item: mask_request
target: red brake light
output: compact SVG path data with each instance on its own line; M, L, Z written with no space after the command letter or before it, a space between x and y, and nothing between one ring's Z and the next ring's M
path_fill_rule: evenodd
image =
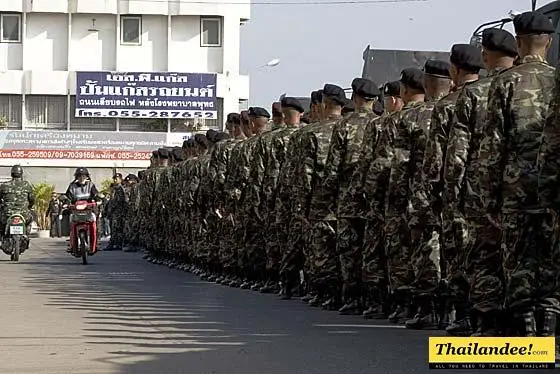
M21 218L19 217L13 217L12 220L12 224L17 225L21 223Z

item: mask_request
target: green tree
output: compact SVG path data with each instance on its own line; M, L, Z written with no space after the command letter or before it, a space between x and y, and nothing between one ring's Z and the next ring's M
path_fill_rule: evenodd
M40 183L32 185L33 189L36 200L34 208L37 214L38 224L40 230L48 230L48 223L46 218L46 214L52 195L55 191L55 186L47 183Z

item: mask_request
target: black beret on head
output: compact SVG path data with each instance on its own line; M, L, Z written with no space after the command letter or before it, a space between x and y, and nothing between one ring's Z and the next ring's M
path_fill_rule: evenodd
M215 135L214 140L214 142L217 143L223 140L229 139L230 137L228 133L223 132L219 132Z
M339 105L343 107L346 103L347 98L346 97L344 90L340 87L336 85L330 84L325 84L325 85L323 89L323 96L325 96L329 98Z
M447 61L435 60L429 59L431 60L427 60L424 66L424 73L426 74L444 78L451 78L449 70L450 69L450 65Z
M268 111L265 109L261 107L253 107L249 108L249 116L256 117L262 117L269 118L271 117Z
M227 122L233 123L236 124L240 124L240 114L236 113L229 113L227 117Z
M517 35L545 34L552 34L555 30L552 23L549 18L541 13L537 12L526 12L516 16L513 21L515 31Z
M206 137L210 142L214 142L214 140L215 136L219 133L216 130L210 129L206 131Z
M373 100L381 94L378 88L376 83L368 79L362 78L355 78L352 83L352 89L354 93L367 100Z
M393 82L389 82L384 85L383 92L384 96L389 96L400 97L400 81L391 81Z
M281 99L281 104L283 108L289 108L294 109L301 113L304 113L305 111L304 107L298 99L291 97L285 97Z
M414 68L406 68L401 73L401 77L400 82L404 85L410 88L423 91L424 90L423 83L423 79L424 73L420 69Z
M173 151L173 156L175 160L179 161L183 161L184 157L184 154L182 149L180 148L174 148Z
M187 140L183 141L182 146L183 150L184 149L189 147L189 142L190 141Z
M158 153L160 158L165 159L169 158L169 152L168 150L164 148L160 148L159 150L158 148Z
M482 34L482 46L488 50L493 51L501 52L509 56L513 57L517 56L517 44L515 38L512 34L505 30L496 28L490 28L484 30Z
M192 148L196 147L196 143L197 143L194 138L189 138L187 141L187 148Z
M464 70L476 72L484 68L481 51L477 46L469 44L454 44L451 51L450 62L455 65L459 68Z
M158 157L159 155L158 151L156 150L155 149L152 153L153 158L154 157Z
M145 178L146 171L142 170L140 171L138 171L138 178L142 180Z
M138 177L134 174L130 174L124 179L128 181L132 180L137 181L138 181Z
M196 134L194 137L194 141L199 144L205 146L207 145L207 138L205 135L201 134Z

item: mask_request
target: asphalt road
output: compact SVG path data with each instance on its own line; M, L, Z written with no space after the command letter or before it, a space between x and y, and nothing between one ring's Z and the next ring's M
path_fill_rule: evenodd
M283 301L274 296L207 283L188 273L147 263L139 253L101 252L92 258L87 266L64 252L65 241L35 239L30 250L23 255L20 263L10 263L5 255L0 256L0 314L3 318L0 330L0 373L65 374L176 374L295 374L428 373L427 360L427 341L430 333L412 331L380 321L366 321L359 317L345 316L309 307L298 300Z

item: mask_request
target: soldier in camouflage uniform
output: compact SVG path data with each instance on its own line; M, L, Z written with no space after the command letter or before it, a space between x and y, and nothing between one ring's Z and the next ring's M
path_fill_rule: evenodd
M122 174L116 173L113 177L113 184L110 204L111 232L111 237L109 245L105 250L123 250L124 232L124 228L126 217L126 207L128 203L128 198L125 192Z
M325 165L332 133L335 123L341 119L342 106L347 102L344 90L336 85L326 84L323 89L323 99L325 111L325 120L305 127L300 135L297 150L298 167L294 176L295 183L304 189L295 200L295 209L294 230L297 240L288 242L290 246L284 253L281 272L286 283L286 296L290 296L291 288L297 278L298 272L303 270L305 249L307 249L309 270L309 286L323 296L331 296L325 307L331 307L335 305L335 300L339 293L332 289L339 283L338 278L340 271L339 263L336 253L336 217L329 217L329 212L320 195L325 178ZM319 295L314 301L319 303Z
M423 169L425 186L431 213L422 224L433 226L435 232L441 233L441 261L442 272L447 282L447 290L443 290L442 300L455 308L456 314L456 321L449 326L450 333L458 328L456 325L467 316L468 306L468 284L463 267L468 239L468 230L463 219L454 220L453 213L444 209L442 197L443 185L442 175L449 132L454 120L455 103L464 86L478 80L478 71L484 68L480 49L476 46L465 44L457 44L452 47L450 59L451 65L450 73L455 86L454 91L437 103L433 111L430 134L427 141ZM446 315L442 315L441 328L445 323Z
M265 245L267 282L259 291L263 293L278 292L277 286L280 280L279 276L282 248L286 245L288 225L290 220L290 211L289 203L291 196L289 192L290 177L288 173L281 175L282 170L287 171L290 160L287 160L288 144L290 138L300 127L303 108L299 100L291 97L284 97L281 101L283 116L286 127L275 132L271 136L263 137L260 143L258 160L262 160L264 171L261 186L258 210L258 215L263 221L262 233Z
M558 153L546 137L557 138L554 121L546 121L554 89L554 69L545 62L546 53L552 42L551 34L555 31L549 17L537 12L526 12L514 18L514 26L517 37L519 60L516 66L502 73L495 78L489 90L488 117L481 142L480 153L482 171L480 184L490 224L501 225L502 233L503 268L505 281L505 312L514 318L508 327L518 330L507 332L522 336L555 336L556 317L559 312L559 261L556 237L558 224L555 212L550 210L550 190L557 191L558 185L556 181L552 183L548 177L557 173Z
M412 273L409 252L410 247L408 227L405 217L408 193L408 172L410 152L410 130L414 116L408 116L409 111L422 105L424 101L423 74L419 69L410 68L402 71L400 82L400 96L404 104L401 110L387 117L383 124L376 149L376 157L369 172L377 176L372 185L373 193L376 198L373 208L384 220L384 244L387 263L387 272L394 312L389 317L390 321L397 322L407 313L407 303L410 299L409 288Z
M387 289L386 260L383 235L383 212L376 207L383 205L384 196L377 196L375 190L376 178L383 176L370 171L374 164L377 154L377 146L380 133L384 128L386 122L390 116L395 115L402 109L403 103L400 97L400 81L388 82L383 86L383 90L386 112L382 117L375 118L367 124L360 151L357 167L353 174L349 189L356 205L364 207L363 215L365 222L363 245L361 256L362 264L361 268L362 284L366 294L367 309L363 312L364 318L382 318L386 315L385 308Z
M413 279L410 286L412 304L416 310L414 317L406 322L406 328L421 329L434 324L434 293L440 281L440 249L438 235L434 236L432 228L423 224L424 218L414 207L417 207L416 196L421 189L423 181L422 169L426 143L430 129L433 109L438 101L449 94L452 82L450 74L450 64L446 62L437 60L427 60L424 66L424 79L425 103L420 106L409 111L407 117L411 117L410 144L410 156L408 177L409 191L407 212L406 216L410 232L410 261L413 272Z
M355 171L361 145L367 124L377 117L372 110L375 100L380 94L377 84L367 79L355 78L352 83L354 110L345 118L334 125L325 168L323 186L316 192L318 200L322 200L328 215L325 221L338 229L336 240L324 242L324 247L336 246L335 251L327 250L323 253L330 255L335 254L335 258L326 258L325 261L340 261L340 273L342 277L342 294L344 304L340 310L342 314L361 312L361 306L359 302L362 294L361 283L361 255L365 222L362 215L365 206L354 205L356 201L349 188L352 176ZM319 292L319 297L324 296L328 299L338 298L338 286L341 281L330 273L331 279L323 279L323 285L318 280L315 285ZM327 233L324 239L329 240L333 233Z
M280 102L276 102L272 104L272 121L270 129L271 131L284 127L284 121L281 104Z
M311 92L311 110L308 117L309 124L321 121L324 117L324 105L322 101L322 97L323 91L321 90Z
M455 119L451 127L443 174L444 188L443 200L444 210L452 214L452 220L467 227L469 234L468 248L464 248L468 255L464 265L466 278L471 281L470 290L466 288L466 279L460 294L463 299L461 304L467 304L467 295L471 294L474 310L482 313L478 318L482 323L481 329L488 331L491 326L495 326L503 298L501 263L498 240L501 233L496 227L488 224L479 193L478 182L479 160L473 160L475 151L479 148L482 128L486 117L489 87L495 76L505 69L510 69L517 54L515 38L507 31L500 29L486 29L483 33L482 42L485 65L488 76L475 82L466 85L457 100L455 112ZM453 335L471 334L471 321L466 316L472 314L463 312L463 318L447 330ZM498 332L492 328L492 333Z
M230 152L227 167L227 173L224 185L223 198L223 212L221 236L220 253L221 261L224 268L224 273L230 276L229 285L233 287L238 287L242 284L241 276L238 265L237 251L241 226L240 213L236 208L241 193L240 184L243 173L241 161L243 157L244 145L247 139L252 136L251 124L249 120L248 111L241 112L241 125L235 130L236 142Z

